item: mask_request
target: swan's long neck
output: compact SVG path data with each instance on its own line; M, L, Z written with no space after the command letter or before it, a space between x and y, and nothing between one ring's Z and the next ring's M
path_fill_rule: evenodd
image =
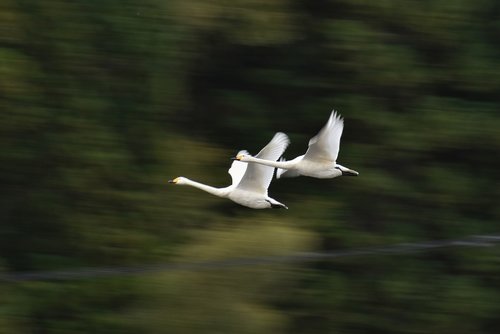
M287 169L291 167L292 167L293 163L292 161L275 161L262 159L254 157L248 156L245 161L246 162L250 162L257 163L268 166L273 167Z
M197 182L189 179L185 179L185 181L184 185L188 185L199 189L219 197L227 197L228 193L227 188L217 188Z

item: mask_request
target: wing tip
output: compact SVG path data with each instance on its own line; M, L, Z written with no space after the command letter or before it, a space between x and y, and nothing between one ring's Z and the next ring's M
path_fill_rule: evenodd
M275 140L281 143L286 144L287 147L290 143L290 141L289 136L282 132L278 132L274 134L273 140Z
M330 116L330 120L335 120L335 122L343 122L343 117L339 112L334 109L333 109Z

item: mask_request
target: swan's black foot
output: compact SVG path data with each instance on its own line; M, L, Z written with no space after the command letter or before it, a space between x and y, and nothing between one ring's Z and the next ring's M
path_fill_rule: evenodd
M287 209L289 208L285 205L280 203L272 203L271 201L267 200L266 200L269 204L270 202L271 208L276 209Z

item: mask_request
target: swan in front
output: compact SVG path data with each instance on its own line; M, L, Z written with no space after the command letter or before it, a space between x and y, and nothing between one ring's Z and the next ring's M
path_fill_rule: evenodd
M268 188L273 177L274 168L268 166L257 164L248 164L234 160L228 172L232 179L232 184L224 188L217 188L194 181L184 177L178 177L167 182L179 185L186 185L194 187L219 197L227 198L241 205L255 209L280 208L288 209L287 206L268 196ZM256 156L257 158L271 161L276 160L281 156L290 142L286 134L278 132L272 139ZM249 152L242 150L237 155L249 155Z
M317 178L334 178L340 176L358 176L358 172L343 166L336 162L340 147L340 140L344 125L343 119L333 110L326 124L317 135L310 139L308 149L305 154L287 162L283 158L278 161L272 161L256 156L254 157L244 152L237 155L235 159L239 161L255 164L260 164L277 168L277 178L284 177L295 177L302 175Z

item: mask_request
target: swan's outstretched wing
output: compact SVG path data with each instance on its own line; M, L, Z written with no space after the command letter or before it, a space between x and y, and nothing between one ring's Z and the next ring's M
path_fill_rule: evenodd
M327 122L318 134L309 141L309 148L304 156L304 160L325 160L335 162L338 156L340 145L340 140L344 126L343 119L333 110Z
M253 191L267 195L267 190L273 177L274 169L275 168L255 163L248 163L247 169L242 179L238 185L237 188L244 190ZM279 132L278 131L273 138L256 156L257 158L275 161L281 156L289 144L290 142L286 134Z
M231 176L232 180L232 185L237 186L240 182L244 175L247 168L248 164L237 160L234 160L228 172ZM247 155L249 155L248 151L244 150L238 151L238 155L242 154Z

